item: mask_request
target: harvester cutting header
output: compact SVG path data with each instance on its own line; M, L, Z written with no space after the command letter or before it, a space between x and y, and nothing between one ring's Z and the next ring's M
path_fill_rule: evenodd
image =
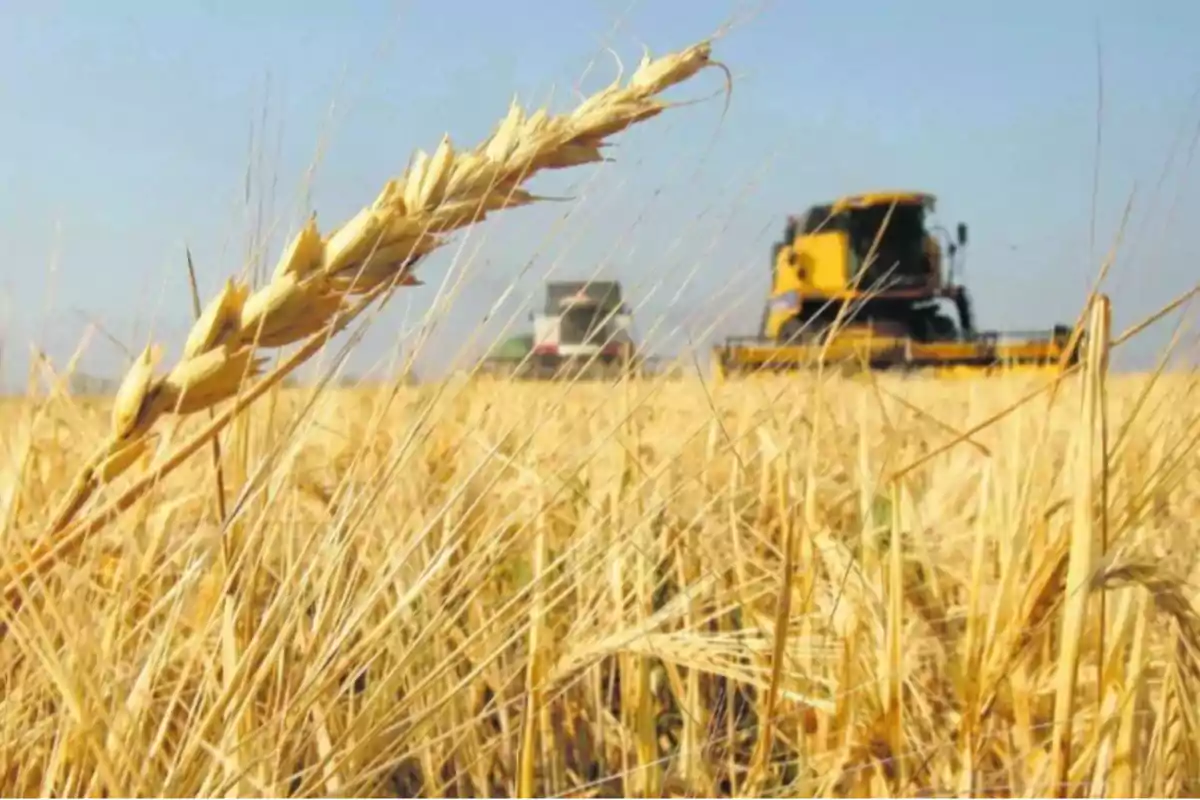
M772 285L756 337L732 337L713 351L717 375L754 371L790 371L838 362L867 369L954 369L972 371L1045 367L1074 361L1079 347L1063 359L1072 329L1059 324L1049 331L1033 333L980 332L975 329L969 292L954 280L968 236L966 224L959 223L953 240L945 229L927 225L937 200L928 193L899 191L854 195L816 206L787 220L783 238L772 250Z

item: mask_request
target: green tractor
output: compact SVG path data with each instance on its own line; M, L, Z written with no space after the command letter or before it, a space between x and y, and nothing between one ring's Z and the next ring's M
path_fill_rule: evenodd
M533 334L521 334L507 338L492 348L479 364L477 374L482 375L510 378L528 371L530 367L530 355L533 349Z

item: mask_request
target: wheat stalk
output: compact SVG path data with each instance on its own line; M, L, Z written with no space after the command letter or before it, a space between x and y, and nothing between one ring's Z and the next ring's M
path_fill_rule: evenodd
M1052 753L1055 797L1066 797L1072 764L1073 732L1079 666L1091 594L1084 589L1094 569L1097 533L1093 510L1098 487L1094 477L1098 426L1103 424L1102 407L1109 356L1111 317L1110 304L1106 296L1097 295L1091 310L1088 350L1084 368L1084 383L1081 398L1081 420L1076 461L1078 466L1074 513L1070 536L1063 616L1056 683ZM1100 456L1102 462L1106 455L1102 450Z
M268 283L254 292L247 283L230 279L206 308L189 333L179 361L166 374L155 376L162 348L149 344L126 374L116 396L109 435L76 480L50 526L52 535L66 528L99 484L116 478L148 452L156 423L167 414L186 415L202 411L237 395L246 380L261 374L263 348L281 348L344 327L366 304L347 305L353 297L373 298L398 285L416 285L412 270L420 260L444 244L448 234L485 218L490 211L527 205L540 200L521 185L537 172L606 161L601 151L610 136L671 106L657 96L709 66L722 66L710 59L711 43L707 40L686 49L652 60L647 53L625 87L617 80L566 115L552 116L540 109L528 117L515 100L492 136L473 150L457 152L446 135L432 155L418 150L405 174L388 182L374 202L342 226L323 238L312 216L281 257ZM289 361L287 372L294 370L304 359ZM269 378L281 381L278 369Z

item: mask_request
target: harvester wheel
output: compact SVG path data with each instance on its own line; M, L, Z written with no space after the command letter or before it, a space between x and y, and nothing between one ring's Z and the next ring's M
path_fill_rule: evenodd
M952 319L943 314L935 312L925 318L924 332L930 341L954 340L958 338L957 327Z

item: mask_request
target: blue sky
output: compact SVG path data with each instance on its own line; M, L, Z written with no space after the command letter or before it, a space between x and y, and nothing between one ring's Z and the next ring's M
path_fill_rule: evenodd
M1110 285L1118 329L1139 319L1196 281L1198 196L1188 151L1200 118L1200 60L1192 40L1200 25L1200 4L1182 2L955 2L855 3L629 0L458 2L360 0L343 6L309 2L84 2L16 0L0 9L0 153L0 241L7 260L0 277L5 380L21 384L31 342L64 363L92 319L134 351L152 334L176 353L191 316L183 247L191 246L205 296L245 263L255 229L273 228L269 257L310 207L325 231L373 199L385 180L402 171L414 148L433 149L444 132L463 148L485 137L515 93L523 104L569 108L574 83L595 91L617 74L610 47L631 71L646 45L656 54L691 44L733 19L740 21L714 47L736 76L729 114L722 120L721 75L708 72L672 96L711 100L673 110L617 137L616 162L534 181L533 188L573 200L500 213L422 267L427 285L396 298L375 323L350 367L361 374L407 346L446 274L468 273L451 305L441 307L420 364L430 374L460 350L492 341L507 323L523 328L544 277L603 276L625 280L650 349L664 351L754 329L766 286L769 248L790 212L843 193L879 187L918 188L938 193L944 222L969 221L973 236L965 271L981 326L1037 329L1073 319L1135 187L1133 215ZM1097 103L1097 33L1103 50L1104 114L1095 247L1090 242ZM97 334L81 363L88 371L116 372L124 363L122 348ZM1170 332L1165 325L1120 360L1143 365ZM467 341L491 308L492 316L476 342ZM323 147L307 192L303 190L319 144Z

